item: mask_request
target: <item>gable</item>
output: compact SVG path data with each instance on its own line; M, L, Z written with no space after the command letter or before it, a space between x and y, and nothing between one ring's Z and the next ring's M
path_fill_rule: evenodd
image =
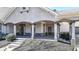
M30 7L29 12L27 12L28 8L27 6L25 12L22 7L17 7L14 11L7 19L5 23L9 23L7 22L11 23L9 22L13 23L24 22L31 22L32 23L43 20L56 21L55 18L55 14L52 14L43 9L39 7ZM21 11L24 11L22 14Z

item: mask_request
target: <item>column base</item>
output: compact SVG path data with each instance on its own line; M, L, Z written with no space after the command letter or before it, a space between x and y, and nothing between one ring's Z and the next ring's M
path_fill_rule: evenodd
M76 45L76 43L75 39L71 39L71 45Z
M33 40L35 38L30 38Z
M34 39L34 37L31 37L31 39Z
M76 43L75 39L71 39L71 46L73 49L73 51L76 47Z
M55 38L53 39L57 41L59 39Z

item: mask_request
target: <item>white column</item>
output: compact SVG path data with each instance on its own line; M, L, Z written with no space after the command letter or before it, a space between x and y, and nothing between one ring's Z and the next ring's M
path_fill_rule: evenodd
M35 26L36 25L32 24L32 34L31 38L34 39L34 32Z
M75 37L75 22L73 22L72 25L72 38L74 41Z
M60 32L60 24L58 22L57 27L57 34L59 40Z
M42 36L44 36L44 32L45 30L44 26L45 22L41 22L41 30Z
M6 34L5 33L5 29L6 29L4 24L2 24L2 30L1 28L2 33Z
M41 33L43 33L43 22L41 22Z
M76 43L75 32L75 22L72 22L71 27L71 32L72 30L71 35L71 45L75 50Z
M45 34L46 32L46 23L45 25Z
M69 23L69 34L70 38L68 39L71 39L72 33L72 23Z
M57 33L58 35L57 30L57 23L54 23L54 39L58 40L57 39L57 35L58 37Z
M2 30L1 30L3 34L4 32L4 25L2 23Z
M6 34L6 25L4 25L4 34Z
M24 30L24 36L26 32L26 25L25 23Z
M14 35L16 35L16 25L14 23Z

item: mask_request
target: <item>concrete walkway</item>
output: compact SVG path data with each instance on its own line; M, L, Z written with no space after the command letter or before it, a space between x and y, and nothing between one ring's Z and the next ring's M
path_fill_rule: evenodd
M76 50L79 51L79 45L76 45Z
M20 39L22 40L19 39L17 40L16 40L10 44L8 44L8 45L1 48L0 47L0 51L10 51L14 50L14 49L19 47L24 43L25 39Z
M76 46L78 52L79 50L79 35L76 35Z

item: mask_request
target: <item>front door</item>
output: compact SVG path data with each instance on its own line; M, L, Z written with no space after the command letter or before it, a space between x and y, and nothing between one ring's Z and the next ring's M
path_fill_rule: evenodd
M52 32L52 27L50 25L48 28L48 32Z
M52 27L50 26L48 26L48 34L51 35L52 31Z
M24 24L20 24L20 34L23 35L24 35Z

